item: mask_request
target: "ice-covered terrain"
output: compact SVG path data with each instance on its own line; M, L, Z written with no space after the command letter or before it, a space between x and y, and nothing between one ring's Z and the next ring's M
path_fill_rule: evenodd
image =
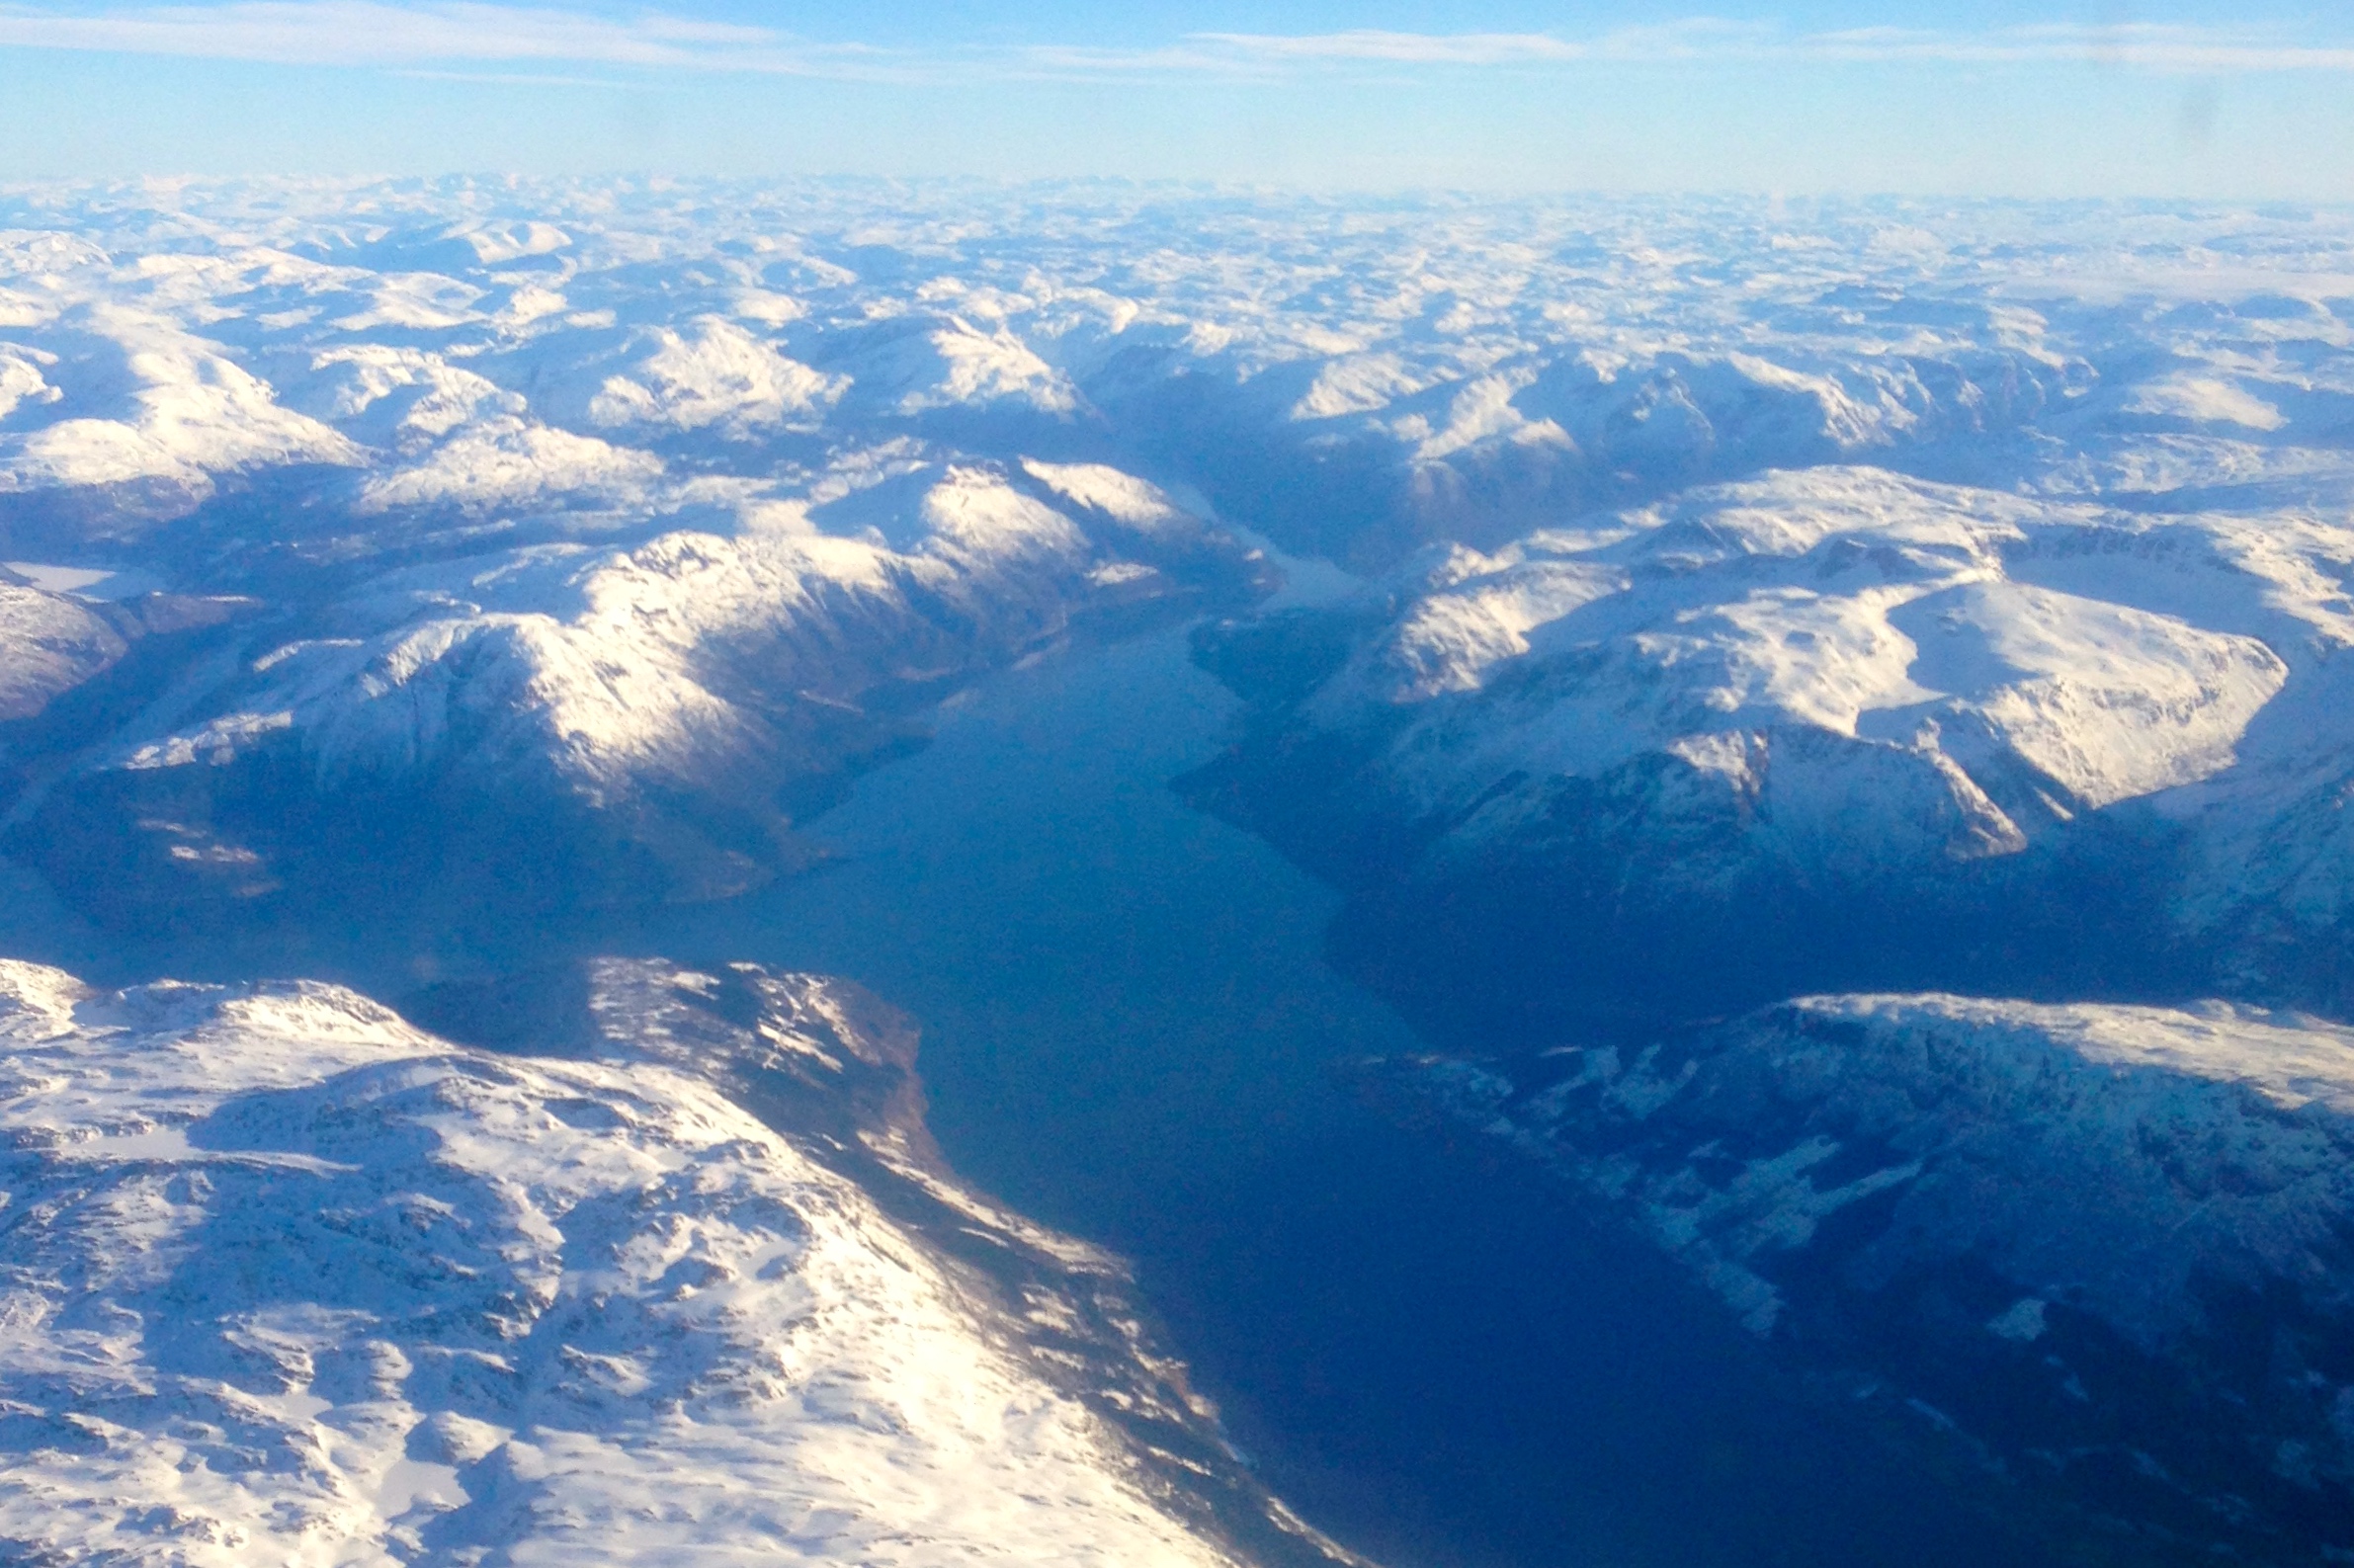
M2332 809L2345 782L2353 527L2316 509L2153 514L1833 466L1783 470L1532 535L1492 552L1437 548L1342 607L1213 629L1204 656L1260 706L1244 748L1195 782L1201 794L1407 909L1432 897L1461 901L1467 928L1508 964L1583 948L1576 986L1593 1007L1692 1016L1830 979L2040 983L2104 970L2111 986L2218 979L2336 1000L2344 889ZM1768 907L1805 916L1802 930L1755 920Z
M2338 634L2332 503L2347 484L2349 229L2333 214L2214 210L1630 203L1355 204L1063 190L444 183L22 190L7 197L0 274L0 545L42 568L135 570L182 598L253 603L123 660L111 634L50 595L10 612L12 714L109 672L79 717L18 734L17 843L91 915L149 924L317 897L355 858L436 863L436 887L485 865L542 902L725 895L800 861L791 824L864 762L912 742L925 706L974 673L1140 608L1246 604L1265 574L1208 508L1297 549L1387 571L1402 623L1315 715L1487 692L1497 735L1439 701L1413 742L1451 755L1390 770L1412 807L1456 807L1516 769L1532 776L1482 808L1497 829L1555 779L1657 766L1697 781L1684 814L1778 780L1774 864L2001 855L2052 818L2213 781L2263 708L2324 706L2316 650ZM2244 860L2231 828L2257 813L2290 824L2257 909L2228 874L2184 893L2199 922L2243 933L2253 966L2335 921L2327 802L2347 770L2312 744L2282 745L2219 793L2211 859ZM1520 671L1576 646L1609 668L1549 718ZM1673 663L1632 723L1612 704ZM1875 830L1819 825L1861 797ZM1945 651L1911 668L1924 616Z
M382 570L287 621L255 619L244 642L201 671L207 683L122 724L33 815L33 837L62 844L46 824L70 818L72 842L107 836L118 863L97 870L58 861L59 879L83 879L94 896L180 903L268 892L290 878L313 894L328 890L352 843L390 839L468 834L482 866L601 862L596 872L561 881L564 900L737 893L794 862L792 789L825 791L847 767L911 740L921 706L974 674L1067 635L1074 624L1246 588L1254 568L1236 545L1135 480L1144 511L1106 511L1078 501L1096 468L937 462L892 453L823 476L805 501L765 503L729 532L667 531L628 550L557 541Z
M1184 785L1345 891L1333 953L1450 1054L1401 1079L1471 1105L1722 1285L1811 1374L1880 1376L2014 1470L2045 1466L2060 1511L2270 1546L2325 1536L2299 1509L2343 1483L2339 1306L2343 1098L2267 1076L2273 1056L2331 1082L2332 1028L2229 1008L2353 1008L2354 223L2342 212L2185 206L1309 199L1144 189L458 181L20 188L0 193L0 838L10 879L152 956L216 931L343 932L391 973L480 973L479 937L738 895L825 854L805 825L988 673L1151 623L1203 619L1198 657L1244 700L1233 747ZM943 1269L1075 1301L1051 1237L965 1256L956 1237L1019 1226L857 1134L894 1121L886 1072L860 1114L738 1064L785 980L722 976L690 1030L675 986L613 970L432 998L445 1032L563 1058L521 1066L371 1024L418 1086L516 1117L555 1097L663 1121L687 1031L695 1086L779 1127ZM1179 1506L1054 1444L1082 1430L1190 1455L1221 1530L1270 1518L1176 1402L1166 1441L1124 1421L1163 1395L1054 1382L1056 1425L1014 1446L1144 1531ZM448 1543L565 1471L434 1455L398 1459L461 1474L464 1504L396 1527L371 1479L315 1504L365 1538ZM1663 1036L1690 1057L1799 1074L1686 1139L1693 1084L1639 1065ZM1970 1185L2081 1197L1884 1245L1855 1225ZM241 1018L359 1007L311 993L155 994L90 1008ZM143 1063L180 1023L75 1025L43 1050ZM1355 590L1262 614L1280 552L1345 566ZM1678 1032L1801 994L1934 990L2041 1001L1806 1003L1691 1037ZM1676 1229L1727 1181L1771 1209L1766 1230ZM1071 1308L1079 1363L1123 1366L1119 1307ZM1964 1303L1952 1322L1855 1272L1866 1255ZM1953 1392L1982 1350L2016 1426ZM288 1424L316 1416L286 1378L238 1387ZM58 1247L116 1247L116 1210L87 1209ZM343 1357L361 1332L317 1302L305 1333ZM1813 1116L1873 1125L1819 1160ZM56 1482L108 1491L101 1444ZM627 1049L594 1026L594 995L631 1019ZM210 1118L249 1089L189 1081ZM131 1429L195 1444L211 1416ZM2209 1138L2270 1165L2209 1172ZM650 1437L629 1465L689 1464ZM199 1336L151 1354L231 1356Z
M410 880L540 887L540 905L737 892L802 858L790 826L842 773L918 737L922 708L979 671L1160 607L1245 602L1260 584L1259 557L1148 483L1098 462L1052 460L1081 416L1055 374L1005 331L901 299L746 228L574 237L542 221L503 228L411 211L360 246L340 230L353 208L329 202L336 227L237 236L199 229L124 254L63 234L14 233L0 252L8 403L0 415L0 531L20 557L71 570L132 563L172 588L251 600L253 613L150 654L135 693L77 727L28 731L12 750L50 758L15 805L24 844L87 911L106 921L322 897L351 862L393 854L455 869ZM122 635L68 598L11 586L8 717L25 717L122 659ZM812 285L827 307L824 371L793 357Z
M512 997L439 1002L510 1036L503 1054L449 1044L352 992L309 983L224 989L163 984L98 995L60 971L11 961L0 974L8 1221L0 1236L7 1333L0 1347L0 1550L35 1561L179 1564L775 1561L896 1563L1230 1564L1253 1558L1223 1515L1278 1548L1269 1560L1341 1561L1245 1483L1172 1362L1158 1360L1127 1303L1118 1263L1004 1214L959 1189L925 1148L907 1024L852 986L750 968L710 975L637 959L543 978L521 1040ZM1005 1256L985 1273L930 1236L923 1206L954 1218L937 1229Z
M1438 594L1392 651L1424 667L1391 695L1463 690L1623 571L1678 572L1724 505L1688 487L1782 469L1764 505L1824 520L1718 549L1809 571L1882 540L1912 554L1874 598L1861 555L1812 611L1719 559L1720 622L1676 633L1694 648L1826 639L1748 681L1678 675L1661 701L1708 701L1822 728L1936 723L1941 747L1781 749L1817 802L1864 790L1910 823L1892 854L1992 852L2033 834L2036 802L1959 780L1971 753L2024 761L2062 811L2137 797L2213 775L2282 671L2253 651L2254 609L2187 642L2160 627L2171 602L2084 619L2099 592L2009 574L2028 593L1982 592L2002 535L2141 517L2231 511L2259 536L2344 488L2346 228L2325 215L1983 207L1773 209L1730 204L1346 205L1082 191L886 193L850 187L502 186L455 183L17 191L0 259L0 540L15 559L83 570L135 567L181 596L254 599L261 613L152 650L73 734L45 728L11 747L56 754L13 810L21 841L91 914L150 919L322 891L328 867L385 849L545 884L545 900L724 895L798 862L790 823L845 770L906 743L924 704L975 672L1145 604L1245 603L1262 573L1205 503L1294 548L1387 567L1433 539L1471 548L1423 575ZM7 690L19 713L120 662L105 631L40 599L9 617L39 652ZM1954 692L1905 667L1903 603L1987 642ZM1629 502L1654 508L1646 535L1572 570L1562 526ZM2273 809L2293 815L2335 776L2296 759L2267 775ZM2114 694L2161 669L2166 731L2141 738ZM1622 761L1556 732L1539 760L1584 778ZM1858 464L2002 491L1999 503L1904 487ZM1712 781L1757 769L1721 746L1696 767ZM2303 571L2336 545L2320 535L2277 565ZM2300 894L2298 920L2335 919L2325 897ZM461 853L440 844L447 821L476 825Z
M2006 1476L2030 1495L2051 1490L2106 1518L2118 1540L2164 1559L2335 1562L2354 1550L2354 1031L2313 1020L2216 1003L2192 1010L1867 995L1808 998L1639 1047L1563 1048L1502 1066L1443 1058L1379 1063L1380 1078L1538 1163L1688 1268L1753 1332L1798 1346L1844 1397L1884 1404L1892 1423Z

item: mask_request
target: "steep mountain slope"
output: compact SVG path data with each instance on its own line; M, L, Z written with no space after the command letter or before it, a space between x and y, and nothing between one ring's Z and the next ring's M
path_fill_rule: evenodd
M2332 1561L2354 1549L2354 1032L2306 1018L2215 1004L2189 1011L2099 1005L2045 1006L1930 995L1812 997L1639 1046L1560 1049L1496 1063L1431 1058L1372 1065L1389 1091L1498 1140L1683 1264L1756 1334L1776 1340L1837 1397L1873 1403L1918 1443L2102 1522L2122 1560Z
M1788 471L1528 536L1493 556L1450 548L1332 610L1211 629L1202 656L1257 704L1241 747L1193 782L1195 791L1361 891L1361 960L1413 990L1418 949L1450 998L1500 991L1549 1016L1696 1016L1829 982L2191 987L2231 922L2282 900L2299 863L2251 864L2233 840L2279 841L2292 789L2326 790L2349 739L2342 693L2351 532L2304 515L2150 517L1839 467ZM1450 912L1435 946L1426 912Z
M37 716L52 699L111 667L125 652L126 640L97 611L70 598L43 592L12 572L0 577L0 720Z
M1169 1363L1142 1339L1116 1264L966 1196L924 1153L906 1024L851 986L743 968L715 976L644 961L604 963L542 986L572 1001L546 1022L572 1057L493 1055L433 1038L353 993L314 984L205 988L165 984L97 996L57 970L0 966L10 1221L0 1235L11 1331L0 1351L1 1541L41 1562L630 1562L747 1557L792 1561L1219 1564L1341 1560L1248 1484ZM972 1250L1004 1253L993 1275L959 1261L926 1234L925 1203Z
M19 845L72 899L102 921L136 923L360 900L406 908L436 890L544 910L632 899L724 897L800 862L792 820L864 760L919 740L922 708L976 675L1093 625L1249 597L1260 568L1239 544L1134 479L1099 470L1134 492L1127 513L1069 498L1026 469L900 457L844 463L792 502L770 501L728 533L677 530L621 552L556 541L374 573L306 612L257 621L234 653L92 744L71 773L19 804Z
M2036 839L2039 802L1981 776L2014 760L2095 804L2206 776L2270 677L2233 627L2011 571L2010 583L2178 619L2228 639L2175 646L2153 622L1973 586L1990 541L2038 503L2095 499L2142 514L2281 516L2344 493L2348 328L2338 305L2354 238L2331 216L1975 206L1772 208L1736 203L1252 204L1154 193L894 191L827 186L486 186L450 183L17 191L0 241L0 555L82 570L134 568L181 595L257 601L251 635L190 644L186 668L101 680L77 730L24 731L12 842L91 916L150 930L301 906L346 867L402 863L364 902L495 867L450 906L512 886L534 907L740 891L800 858L788 827L858 758L911 743L928 700L1100 613L1247 603L1262 573L1211 526L1135 528L1040 475L1104 469L1158 486L1145 512L1228 517L1293 548L1388 571L1433 540L1503 553L1456 560L1431 608L1507 650L1514 619L1566 615L1571 547L1515 540L1610 507L1661 508L1655 539L1589 562L1602 572L1671 570L1693 485L1861 462L2012 496L1951 504L1887 588L1960 624L2023 675L1934 713L1875 686L1905 628L1857 599L1854 623L1811 628L1760 600L1699 640L1826 637L1774 680L1829 683L1793 717L1939 724L1938 747L1781 749L1781 780L1907 818L1899 861ZM2109 698L2149 678L2195 730L2141 759ZM2273 815L2321 822L2337 771L2284 762ZM2202 900L2262 965L2275 929L2221 888ZM2104 671L2069 707L2048 664ZM1726 753L1699 769L1719 781L1753 766ZM23 680L46 692L97 655ZM2340 917L2306 898L2296 929Z

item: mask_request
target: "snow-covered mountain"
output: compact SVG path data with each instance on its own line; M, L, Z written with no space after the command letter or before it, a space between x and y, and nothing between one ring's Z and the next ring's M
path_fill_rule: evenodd
M1133 478L1088 465L945 462L885 454L831 468L796 500L763 502L726 531L669 530L626 550L558 540L374 571L322 600L248 619L159 701L88 740L72 771L19 806L24 844L54 879L98 915L328 895L353 862L396 853L410 867L467 863L478 876L544 882L544 903L719 896L743 890L803 858L792 835L796 791L820 798L845 770L919 738L922 707L976 675L1083 629L1171 606L1234 601L1250 592L1258 565L1239 544Z
M1345 890L1333 951L1451 1054L1400 1073L1544 1159L1695 1268L1818 1373L1882 1377L1892 1417L2060 1481L2066 1505L2257 1550L2321 1541L2344 1485L2340 1093L2274 1080L2267 1061L2333 1083L2336 1034L2293 1017L1917 1000L1804 1002L1649 1050L1663 1034L1806 992L1892 991L2352 1008L2354 226L2337 212L2066 205L1292 199L1190 191L457 181L10 188L0 203L0 868L151 951L228 926L352 932L389 973L573 913L733 896L822 854L803 828L859 772L922 744L935 709L994 670L1148 621L1209 617L1200 658L1246 700L1234 747L1186 785ZM7 1430L52 1457L8 1470L63 1554L215 1552L310 1528L388 1554L574 1554L608 1535L646 1552L771 1527L779 1550L901 1560L1309 1556L1125 1325L1143 1322L1113 1266L958 1189L922 1143L891 1024L819 981L616 965L415 1000L447 1045L339 992L154 989L98 999L33 970L15 977L26 1180L6 1245L55 1247ZM1280 575L1259 541L1362 575L1328 603L1253 614ZM369 1288L233 1260L275 1234L350 1247ZM793 1384L728 1311L799 1323ZM2089 1207L2037 1213L2006 1197L2033 1183L2084 1192ZM932 1482L986 1448L987 1485ZM2267 1333L2295 1358L2226 1365Z
M1753 1333L1779 1342L1838 1398L1876 1405L1897 1433L2002 1477L2025 1509L2043 1498L2101 1517L2126 1560L2334 1561L2354 1548L2354 1032L2311 1019L2216 1003L2185 1011L2115 1005L2042 1005L1931 995L1803 998L1722 1025L1631 1045L1564 1048L1497 1063L1439 1057L1369 1065L1389 1091L1513 1149L1679 1262Z
M1442 962L1467 966L1454 989L1558 982L1596 1009L1691 1017L1823 982L2058 983L2098 970L2107 987L2194 985L2208 968L2244 987L2299 986L2335 964L2342 894L2329 814L2354 737L2345 688L2354 530L2307 512L2153 514L1903 478L1880 468L1791 469L1531 535L1493 553L1439 548L1343 605L1212 629L1203 656L1258 704L1243 747L1194 781L1198 791L1395 912L1401 949L1430 942L1419 911L1440 900L1459 922ZM1386 915L1368 908L1364 936L1378 945Z
M0 713L10 720L36 716L56 697L110 668L122 657L126 645L121 633L96 609L69 597L46 592L13 572L0 583Z
M448 183L20 190L1 199L0 555L44 570L142 572L149 590L257 605L230 628L158 641L71 725L14 732L13 842L91 914L147 925L299 900L328 867L397 855L498 871L550 902L738 891L801 858L789 825L862 758L910 744L927 700L1100 614L1248 600L1264 575L1207 508L1300 549L1387 570L1433 540L1475 552L1416 565L1429 616L1394 641L1434 694L1467 683L1617 573L1679 570L1676 538L1743 507L1824 518L1734 553L1819 566L1800 536L1902 542L1912 559L1842 628L1756 601L1694 644L1823 635L1820 655L1775 657L1794 721L1936 724L1938 745L1779 747L1783 791L1905 818L1853 853L1906 862L2035 841L2038 818L2205 779L2298 653L2251 649L2281 615L2222 622L2028 572L1997 535L2188 538L2242 557L2343 494L2353 386L2338 287L2354 237L2328 215L2067 208L1590 203L1277 203L1120 191L888 191L840 186ZM12 602L11 713L117 667L112 637L55 597ZM1903 683L1900 599L2000 642L2022 678ZM2321 821L2339 769L2287 759L2232 816ZM2191 898L2264 951L2336 915L2326 893L2299 893L2287 927L2217 886ZM2146 746L2108 697L2144 681L2188 716ZM1639 537L1582 550L1569 539L1626 506ZM1582 779L1634 759L1555 736ZM2101 666L2078 700L2050 684L2084 658ZM2317 841L2270 873L2285 885L2329 852ZM2220 637L2185 643L2145 618L2173 616ZM1896 475L1884 528L1866 465ZM1726 753L1700 766L1717 781L1755 767ZM1700 484L1766 484L1755 507ZM483 824L462 847L443 844L440 821ZM1687 672L1660 701L1696 700L1707 680ZM2335 544L2285 542L2307 570ZM1783 857L1813 830L1785 811ZM1409 793L1460 795L1424 768ZM1997 554L2016 593L1977 581Z
M1345 1561L1248 1481L1181 1373L1146 1338L1118 1262L1001 1211L958 1186L928 1149L907 1022L854 987L812 976L611 960L435 1006L504 1037L502 1053L450 1044L350 991L306 982L221 989L165 983L100 995L53 968L0 962L0 1089L9 1219L0 1236L7 1332L0 1342L0 1551L29 1561L203 1564L709 1561L1142 1564Z
M0 534L35 576L9 582L7 718L24 718L121 662L125 629L40 580L134 569L181 597L253 602L211 634L179 636L71 723L17 730L16 843L86 914L135 927L311 904L354 865L402 864L361 900L520 890L532 907L732 894L805 859L791 824L866 760L920 741L924 708L968 679L1081 631L1167 608L1247 602L1266 575L1255 553L1135 476L1048 453L1079 405L984 301L939 310L816 260L744 251L747 219L696 233L575 235L538 218L492 225L445 214L358 239L300 217L282 235L228 234L204 219L119 251L60 233L17 232L0 249ZM819 370L796 357L809 285L832 291Z
M558 501L656 504L716 473L748 481L876 433L1051 447L1142 461L1285 540L1371 562L1439 536L1491 547L1539 523L1772 466L1868 460L1940 477L2119 497L2318 494L2347 477L2337 434L2350 409L2339 294L2352 236L2334 214L1997 206L1779 207L1734 202L1328 203L1232 201L1146 192L762 186L508 185L441 184L16 191L0 270L0 472L16 536L118 531L279 469L304 468L327 492L377 508L528 509Z

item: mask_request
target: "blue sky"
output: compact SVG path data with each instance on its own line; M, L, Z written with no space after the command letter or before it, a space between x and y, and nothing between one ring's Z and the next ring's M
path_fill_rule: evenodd
M876 0L857 6L700 0L652 6L277 0L142 5L0 3L0 179L172 174L629 171L1173 178L1332 189L1707 190L2354 200L2354 8L2197 2L1932 5L1915 0L1807 0L1776 6L1490 2L1079 5L1067 0Z

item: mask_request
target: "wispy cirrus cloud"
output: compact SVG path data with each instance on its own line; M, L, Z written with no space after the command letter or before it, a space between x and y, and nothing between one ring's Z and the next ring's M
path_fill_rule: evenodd
M1137 48L1045 45L1013 51L1023 65L1050 70L1114 74L1180 72L1259 77L1359 68L1466 68L1565 66L1592 61L1689 58L1734 46L1761 44L1772 37L1772 29L1707 18L1622 31L1581 39L1527 33L1427 34L1380 30L1355 30L1319 35L1198 33L1166 45Z
M651 11L624 21L549 7L487 4L474 0L409 5L378 0L232 0L216 5L177 5L72 12L0 4L0 46L230 59L287 64L408 66L541 62L672 69L761 71L806 74L849 72L880 54L861 46L802 44L771 29L695 20Z
M1362 29L1311 35L1201 33L1147 47L1108 47L1081 43L913 49L810 41L768 28L646 12L622 19L557 8L451 0L407 5L389 0L227 0L223 2L67 11L0 2L0 45L303 64L407 68L518 65L590 65L646 71L742 72L917 82L1074 77L1276 80L1319 73L1561 69L1602 64L1733 61L1987 66L2085 63L2176 73L2354 72L2354 42L2302 38L2275 30L2135 24L2105 27L2060 24L1969 31L1864 28L1812 33L1706 18L1572 37L1542 33L1421 33Z
M2306 41L2271 30L2134 24L2107 26L2049 24L1968 32L1870 28L1800 34L1770 26L1702 18L1652 27L1622 29L1578 39L1543 34L1441 35L1364 31L1314 35L1204 34L1187 40L1190 50L1136 51L1132 62L1139 68L1165 67L1186 58L1199 65L1343 67L1357 64L1531 67L1588 62L1665 63L1719 59L1731 60L1952 64L2101 64L2179 72L2354 71L2354 42Z
M2354 70L2354 42L2303 41L2269 29L2231 29L2153 24L2085 25L2056 24L2017 27L1975 34L1955 34L1883 28L1849 30L1814 35L1799 41L1810 56L1833 60L1978 64L2082 62L2177 72L2214 73Z
M1191 41L1208 52L1260 59L1304 62L1368 61L1388 64L1487 65L1540 62L1564 62L1592 57L1592 44L1542 34L1474 34L1435 35L1370 30L1355 30L1325 35L1284 36L1215 33L1195 35Z
M396 68L392 73L406 79L475 85L546 86L631 91L647 90L649 83L614 76L596 76L541 71L501 71L476 68L459 69L408 68Z

